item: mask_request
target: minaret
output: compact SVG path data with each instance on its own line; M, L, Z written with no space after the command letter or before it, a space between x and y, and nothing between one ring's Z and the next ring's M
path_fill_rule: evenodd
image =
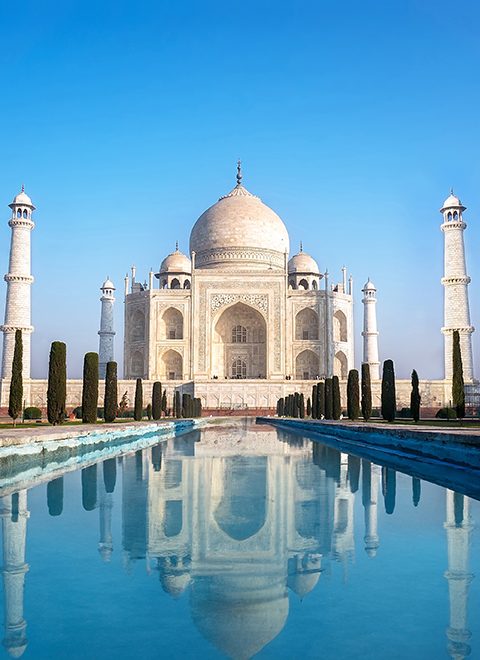
M468 589L473 576L469 571L469 555L470 537L473 527L469 512L469 502L468 497L446 490L446 521L444 526L446 530L448 549L448 569L444 574L448 581L450 612L450 624L447 630L449 655L456 660L462 660L470 654L470 648L468 644L471 634L467 627L467 609Z
M28 566L25 562L25 555L27 520L29 516L27 509L27 490L22 490L17 493L0 498L0 516L2 520L3 544L3 565L2 570L4 586L4 597L5 637L2 643L12 657L20 657L24 652L27 646L26 629L27 624L23 616L25 575L28 570Z
M24 191L23 185L21 191L9 206L12 210L12 215L8 225L12 228L9 264L9 272L3 277L7 283L7 290L4 325L0 327L4 334L2 368L2 378L10 379L11 375L16 329L22 330L23 347L23 379L30 379L30 356L31 334L33 330L31 323L31 287L33 280L31 273L31 232L34 227L32 219L32 213L35 209L30 198Z
M444 326L442 330L444 337L444 379L451 379L453 370L452 359L452 334L454 330L459 330L464 379L468 382L473 380L473 368L471 335L475 329L470 323L470 318L468 294L468 285L470 281L466 271L466 265L463 233L467 225L463 220L462 214L466 209L452 191L440 210L443 215L443 222L440 228L444 234L444 276L441 281L444 288Z
M101 313L100 329L98 333L100 337L99 342L99 377L103 379L106 374L106 366L108 362L114 360L114 335L115 337L114 325L113 306L115 301L114 294L115 288L108 276L101 288L102 295L100 299L102 304Z
M370 376L372 380L380 380L380 366L378 348L378 333L377 328L376 305L377 301L376 296L376 288L369 278L362 290L364 296L362 300L364 307L364 329L362 333L363 339L363 362L370 364Z

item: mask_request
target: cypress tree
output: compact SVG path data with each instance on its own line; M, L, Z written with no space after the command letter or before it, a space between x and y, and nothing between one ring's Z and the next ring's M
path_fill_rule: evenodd
M340 391L339 380L338 376L332 376L332 412L334 420L339 420L341 415L341 400Z
M113 422L116 418L117 414L117 401L118 397L117 384L117 363L114 361L108 361L106 367L105 387L104 408L104 418L107 423Z
M318 385L313 385L312 390L312 396L311 400L312 402L311 413L312 419L317 419L318 417L317 408L318 410L317 401L317 393Z
M329 420L333 418L333 385L332 378L326 378L324 388L324 417Z
M395 421L396 407L396 401L395 380L394 365L392 360L385 360L383 367L382 382L381 405L381 413L384 420L391 422Z
M166 389L163 390L163 391L161 407L163 412L166 417L167 414L167 398Z
M362 378L361 387L362 394L361 403L362 414L364 421L368 421L370 419L372 412L372 396L371 385L370 368L368 363L363 363L361 367L361 374Z
M141 421L143 416L143 392L142 379L137 377L136 381L136 385L134 407L134 421Z
M54 341L51 346L49 362L48 384L47 391L47 413L48 421L54 425L61 424L65 418L66 390L66 344L58 341Z
M182 413L182 417L185 418L189 417L188 410L188 401L189 395L185 393L182 396L182 408L181 406Z
M359 372L355 369L349 370L347 385L347 412L350 420L356 420L360 416L359 393Z
M305 405L304 394L300 392L299 399L299 417L302 419L306 418L305 417Z
M411 414L414 421L418 422L420 418L420 412L421 396L419 390L419 381L417 372L414 370L412 371L411 380L412 388L410 400L410 404Z
M97 419L98 393L99 369L99 362L98 353L90 352L85 354L84 358L83 377L82 402L81 404L82 410L82 419L83 423L96 423Z
M462 419L465 415L465 396L464 385L463 368L460 344L460 338L458 330L453 331L452 348L453 353L452 357L453 363L452 390L452 402L457 414L457 418Z
M311 401L310 397L307 398L306 411L307 417L310 417L312 412Z
M160 382L156 381L153 386L152 397L152 415L154 420L158 420L161 418L162 406L162 387Z
M146 408L146 412L147 418L149 421L152 419L152 404L150 403L148 403Z
M8 414L12 419L15 427L16 420L22 411L23 403L23 378L22 374L23 366L23 349L22 332L18 328L15 332L15 337L14 352L12 366L12 372L10 386Z
M175 400L174 398L175 404L175 414L176 418L181 418L182 416L182 409L180 395L180 393L177 389L175 392Z
M325 384L323 381L317 384L317 419L322 419L322 416L325 417Z

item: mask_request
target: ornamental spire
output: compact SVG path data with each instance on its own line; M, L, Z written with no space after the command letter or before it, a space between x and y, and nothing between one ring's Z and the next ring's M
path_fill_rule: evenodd
M300 241L300 253L304 252L303 251L303 243L304 242Z
M175 249L176 253L177 252L179 251L179 247L178 240L176 240Z
M243 178L241 170L241 160L238 160L237 163L237 173L236 178L237 182L237 186L240 186L241 184L242 178Z

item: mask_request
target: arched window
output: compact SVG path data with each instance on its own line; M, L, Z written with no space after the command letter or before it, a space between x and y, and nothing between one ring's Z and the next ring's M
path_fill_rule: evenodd
M296 380L309 380L316 379L319 375L319 358L317 354L310 350L305 350L297 355L295 363L295 376Z
M171 350L167 350L162 356L162 367L163 365L162 373L163 377L169 380L181 380L183 376L183 360L181 355L177 351Z
M453 215L454 222L455 221L459 220L458 219L458 213L456 210Z
M299 282L299 288L304 288L302 289L308 290L309 287L308 282L306 279L301 279Z
M347 342L347 320L345 314L339 310L334 313L333 318L333 329L334 341Z
M341 350L335 354L334 361L334 375L336 375L341 379L346 380L348 373L348 368L346 355Z
M232 328L232 343L247 343L247 331L245 327L241 325L237 325Z
M318 340L319 332L319 320L318 316L314 310L310 308L306 308L299 311L295 318L295 340L307 340L314 341Z
M447 215L448 222L449 221L453 220L452 219L452 214L450 211Z
M23 218L27 219L26 218L28 217L28 213L26 209L24 209L23 214Z
M247 370L246 367L246 362L241 359L235 359L232 364L232 378L245 379Z
M145 338L145 316L143 312L139 310L134 312L131 323L131 341L143 341Z
M317 284L316 280L313 280L312 284L312 288L313 290L317 290L318 287Z
M22 214L21 215L21 211L19 208L17 211L17 218L21 218Z
M162 279L161 282L160 288L163 289L167 288L167 281L166 279Z
M177 278L173 278L171 282L171 289L180 289L180 283L178 279Z
M173 340L183 339L183 316L180 310L173 308L169 308L163 313L162 319L164 324L163 333L163 339L175 339Z
M185 278L184 285L184 289L190 289L191 287L191 285L190 280L186 279Z

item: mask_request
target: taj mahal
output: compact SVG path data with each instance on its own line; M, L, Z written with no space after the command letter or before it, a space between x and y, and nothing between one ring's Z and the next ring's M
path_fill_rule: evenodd
M289 233L282 219L257 196L244 187L242 169L238 161L235 187L202 213L191 229L188 256L177 248L164 258L157 273L152 270L142 284L134 266L124 280L125 315L122 389L132 398L136 378L144 379L146 396L157 379L166 385L170 397L176 389L200 397L205 409L274 409L277 399L298 390L308 396L315 381L334 375L339 376L344 396L347 373L361 361L355 356L354 299L353 279L344 266L337 281L320 269L315 259L302 248L291 257ZM452 191L441 207L445 254L443 285L444 289L444 378L422 382L422 405L438 408L448 402L451 391L451 340L453 329L460 333L464 375L468 388L474 384L468 285L464 243L464 206ZM31 291L30 245L35 207L23 188L10 205L12 215L9 222L12 232L5 313L1 389L1 407L7 404L16 328L22 330L24 349L24 385L27 404L43 407L46 403L46 380L30 379ZM369 279L362 288L364 313L362 362L370 364L375 406L380 402L380 367L376 287ZM99 339L100 377L105 375L106 362L120 358L115 352L114 308L116 287L108 277L102 285ZM82 380L69 380L67 386L67 406L77 406L81 399ZM398 407L409 406L410 380L397 381Z

